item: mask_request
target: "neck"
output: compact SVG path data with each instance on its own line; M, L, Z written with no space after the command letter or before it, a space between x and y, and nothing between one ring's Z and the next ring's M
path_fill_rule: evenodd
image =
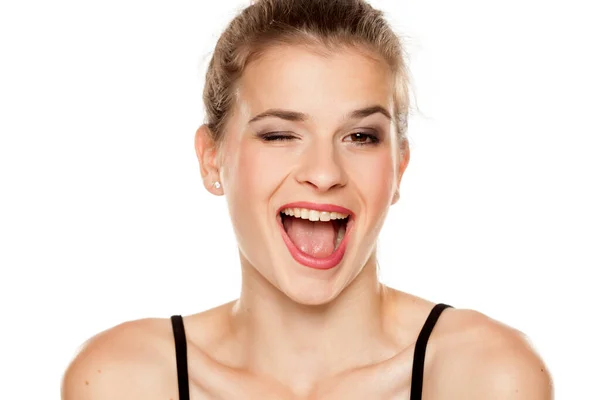
M243 282L241 296L233 307L232 326L244 349L244 366L252 373L268 375L291 386L310 386L325 378L334 376L344 371L374 363L390 356L390 344L385 334L384 317L387 299L385 286L378 282L375 257L371 257L361 272L347 288L331 302L325 305L309 306L296 303L264 279L252 266L243 264Z

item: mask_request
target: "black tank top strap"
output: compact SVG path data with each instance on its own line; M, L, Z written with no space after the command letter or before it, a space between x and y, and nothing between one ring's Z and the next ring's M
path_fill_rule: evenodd
M451 306L441 303L434 306L426 320L420 332L415 345L411 383L411 387L410 400L422 400L423 377L427 342L442 312L447 308L451 308Z
M188 369L187 362L187 347L185 331L183 321L181 315L171 316L172 325L175 343L176 360L177 370L179 400L190 400L189 389Z

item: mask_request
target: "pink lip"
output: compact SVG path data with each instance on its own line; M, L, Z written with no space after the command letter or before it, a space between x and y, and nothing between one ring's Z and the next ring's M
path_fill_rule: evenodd
M287 204L281 207L279 211L288 208L307 208L321 211L336 212L350 215L346 227L345 235L337 249L330 255L324 258L319 258L313 257L303 252L295 246L287 234L282 224L281 216L277 215L281 234L285 244L293 258L299 263L310 268L322 270L328 270L338 265L342 260L344 256L349 238L353 230L354 223L353 212L343 207L327 204L318 204L307 202L296 202Z

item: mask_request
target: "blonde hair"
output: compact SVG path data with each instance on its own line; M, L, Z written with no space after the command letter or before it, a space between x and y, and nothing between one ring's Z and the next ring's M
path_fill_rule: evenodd
M400 39L391 28L380 10L375 9L363 0L254 0L251 5L242 10L229 24L218 40L207 70L203 98L206 111L206 124L215 142L220 142L223 136L226 124L231 116L235 99L236 85L246 66L252 61L258 58L273 45L305 45L332 52L341 46L345 46L373 52L383 58L395 75L393 120L401 143L406 142L407 115L409 106L409 75L405 64L403 48Z

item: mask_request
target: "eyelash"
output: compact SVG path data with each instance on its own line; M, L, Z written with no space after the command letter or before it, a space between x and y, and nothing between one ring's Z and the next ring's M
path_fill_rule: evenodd
M259 136L263 141L268 142L280 142L289 141L295 139L296 137L292 135L288 135L277 132L272 132L263 134L259 135ZM364 132L354 132L347 136L359 135L366 136L364 137L370 141L368 142L352 142L358 146L377 145L381 140L375 135L370 133Z

